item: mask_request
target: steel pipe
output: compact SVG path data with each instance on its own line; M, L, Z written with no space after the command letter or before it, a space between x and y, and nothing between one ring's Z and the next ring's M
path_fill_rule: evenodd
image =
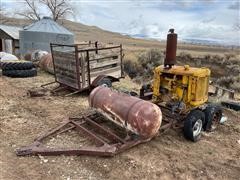
M170 67L176 64L176 59L177 43L177 35L178 34L174 33L174 29L170 29L169 31L169 35L168 33L167 38L166 53L166 57L164 61L164 65L165 67L168 66Z

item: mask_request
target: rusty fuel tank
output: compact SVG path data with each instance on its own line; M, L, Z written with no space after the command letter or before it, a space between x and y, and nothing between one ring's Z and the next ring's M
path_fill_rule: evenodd
M122 93L115 91L103 86L99 86L92 91L89 97L89 101L90 107L96 108L99 111L112 121L117 124L138 135L143 139L150 139L157 134L161 124L162 120L162 114L160 108L156 105L150 102Z
M51 73L49 74L54 74L54 70L52 56L49 52L49 54L47 54L41 57L39 63L40 70L41 69L45 71Z
M176 64L176 59L177 43L177 35L178 34L174 33L174 29L169 29L169 34L167 36L166 54L166 56L164 62L164 66L166 67L170 67Z

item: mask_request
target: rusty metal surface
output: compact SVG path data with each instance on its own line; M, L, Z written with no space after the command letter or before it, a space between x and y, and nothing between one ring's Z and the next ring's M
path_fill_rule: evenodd
M108 78L112 81L110 82L115 82L119 81L119 79L112 76L102 75L97 76L93 81L92 80L91 86L94 88L98 86L99 86L99 82L101 82L101 80L105 79L103 78Z
M43 56L42 56L39 62L39 67L43 70L52 74L54 74L54 70L52 56L51 54L47 54Z
M174 29L170 29L169 32L170 32L167 36L166 54L166 55L164 63L164 66L171 66L175 64L176 64L176 59L177 43L177 35L178 34L174 33Z
M106 77L106 75L100 75L96 77L93 81L91 85L93 86L91 87L97 87L99 83L102 79Z
M119 125L134 133L139 135L145 139L151 138L157 134L161 124L162 118L162 114L160 108L156 105L152 103L138 98L114 91L110 89L105 87L99 86L92 91L89 97L89 101L90 107L94 107L99 111L105 114L110 120Z
M31 145L20 148L15 151L18 156L35 155L43 155L47 156L56 155L83 155L106 156L113 156L141 143L147 142L140 138L127 133L124 129L119 130L119 127L114 127L114 124L110 124L113 126L109 126L109 123L104 123L108 120L104 116L100 114L95 111L95 112L89 114L78 118L70 118L57 127L51 130L37 138L35 140ZM69 132L69 130L75 130L89 138L90 140L95 142L95 146L80 146L80 148L50 148L44 147L43 141L44 141L51 136L57 136L63 133Z

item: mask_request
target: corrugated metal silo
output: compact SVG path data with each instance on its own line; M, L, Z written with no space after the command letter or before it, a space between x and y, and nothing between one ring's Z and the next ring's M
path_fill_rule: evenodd
M27 53L29 53L35 50L42 50L50 52L50 43L65 44L74 44L74 34L58 24L49 17L42 17L44 18L22 29L24 30L19 31L20 47L20 53L23 55Z

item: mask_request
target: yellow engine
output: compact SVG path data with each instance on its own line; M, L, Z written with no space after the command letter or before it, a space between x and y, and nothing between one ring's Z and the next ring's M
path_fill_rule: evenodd
M154 103L160 103L164 102L168 105L174 105L182 103L186 107L183 109L187 109L197 107L205 103L208 99L208 91L210 72L209 68L201 68L189 67L188 65L182 66L174 66L170 68L166 68L163 64L162 66L156 67L154 71L154 77L152 86L153 94L153 99Z
M146 100L150 100L159 106L163 115L163 120L162 130L169 127L177 127L175 128L183 127L183 133L186 138L195 142L199 140L202 130L207 131L211 131L214 126L221 121L222 115L222 111L221 107L212 104L208 102L208 93L210 74L210 69L202 67L198 68L187 65L181 66L176 65L177 36L173 29L170 29L167 37L166 56L163 65L159 66L154 69L154 75L152 84L143 85L140 91L140 98Z

